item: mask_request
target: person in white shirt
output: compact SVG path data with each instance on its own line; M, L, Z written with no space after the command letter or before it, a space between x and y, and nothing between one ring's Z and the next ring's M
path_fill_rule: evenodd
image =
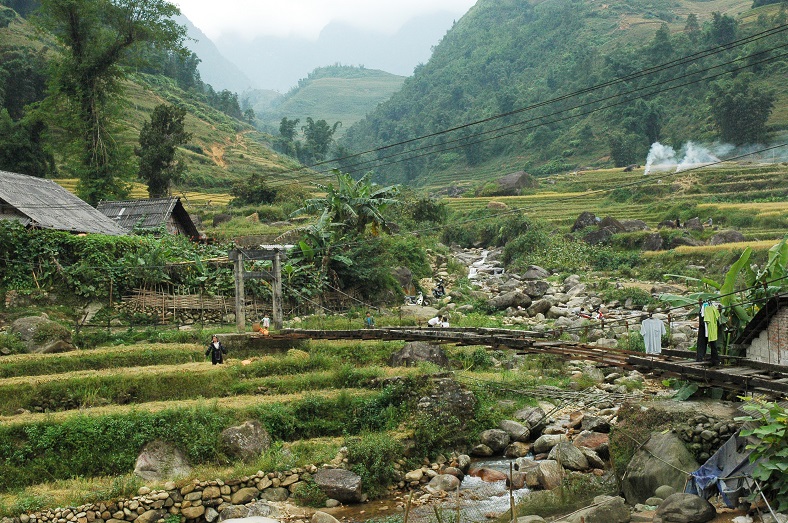
M440 326L441 322L441 317L439 316L435 316L437 317L430 318L427 323L428 327L436 327Z

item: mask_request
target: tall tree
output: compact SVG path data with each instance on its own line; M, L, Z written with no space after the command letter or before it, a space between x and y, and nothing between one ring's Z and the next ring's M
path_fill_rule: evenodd
M714 124L720 134L721 139L736 145L760 143L764 142L767 137L768 131L766 123L774 107L776 97L773 92L764 90L752 84L752 73L740 74L734 81L719 81L711 84L711 91L707 99Z
M184 128L185 109L162 104L154 108L150 122L145 122L141 131L139 139L140 147L134 150L140 159L139 176L148 184L148 194L152 198L169 196L170 184L179 180L185 169L185 165L176 155L177 147L187 143L191 136Z
M323 119L315 121L311 117L307 117L305 126L301 126L304 134L305 142L304 148L305 152L300 159L304 163L309 163L313 161L321 161L325 159L330 147L333 142L333 137L336 131L342 124L336 121L332 127Z
M134 53L138 46L145 44L165 49L181 50L186 30L172 19L180 13L177 7L165 0L42 0L42 4L38 24L53 35L61 46L62 58L55 62L55 73L52 78L53 92L66 102L64 105L71 114L72 135L77 137L81 151L77 170L80 180L78 191L83 199L94 204L100 199L126 196L127 187L122 175L129 158L120 150L112 136L113 111L116 102L122 93L122 82L127 76L126 64L141 53Z

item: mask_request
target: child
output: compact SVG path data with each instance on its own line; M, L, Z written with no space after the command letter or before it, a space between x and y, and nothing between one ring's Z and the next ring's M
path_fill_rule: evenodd
M365 322L365 328L373 328L375 325L374 319L369 311L366 313Z

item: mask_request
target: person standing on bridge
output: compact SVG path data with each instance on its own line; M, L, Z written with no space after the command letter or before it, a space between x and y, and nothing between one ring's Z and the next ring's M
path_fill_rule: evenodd
M364 321L365 323L365 328L373 328L375 327L375 323L374 318L369 310L366 314Z

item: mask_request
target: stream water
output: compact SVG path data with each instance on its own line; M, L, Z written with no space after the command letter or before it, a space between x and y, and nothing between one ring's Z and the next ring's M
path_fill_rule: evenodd
M478 478L466 475L460 486L459 499L460 523L474 523L509 512L510 507L509 491L505 481L486 482ZM384 499L360 505L347 506L331 510L331 514L342 521L360 523L393 515L402 516L402 499ZM439 523L436 511L440 514L443 522L456 522L458 498L457 492L449 492L444 498L433 497L428 504L418 505L414 496L414 504L409 514L408 523ZM470 468L488 468L508 474L511 460L506 459L474 461ZM529 492L528 488L513 491L515 504Z

